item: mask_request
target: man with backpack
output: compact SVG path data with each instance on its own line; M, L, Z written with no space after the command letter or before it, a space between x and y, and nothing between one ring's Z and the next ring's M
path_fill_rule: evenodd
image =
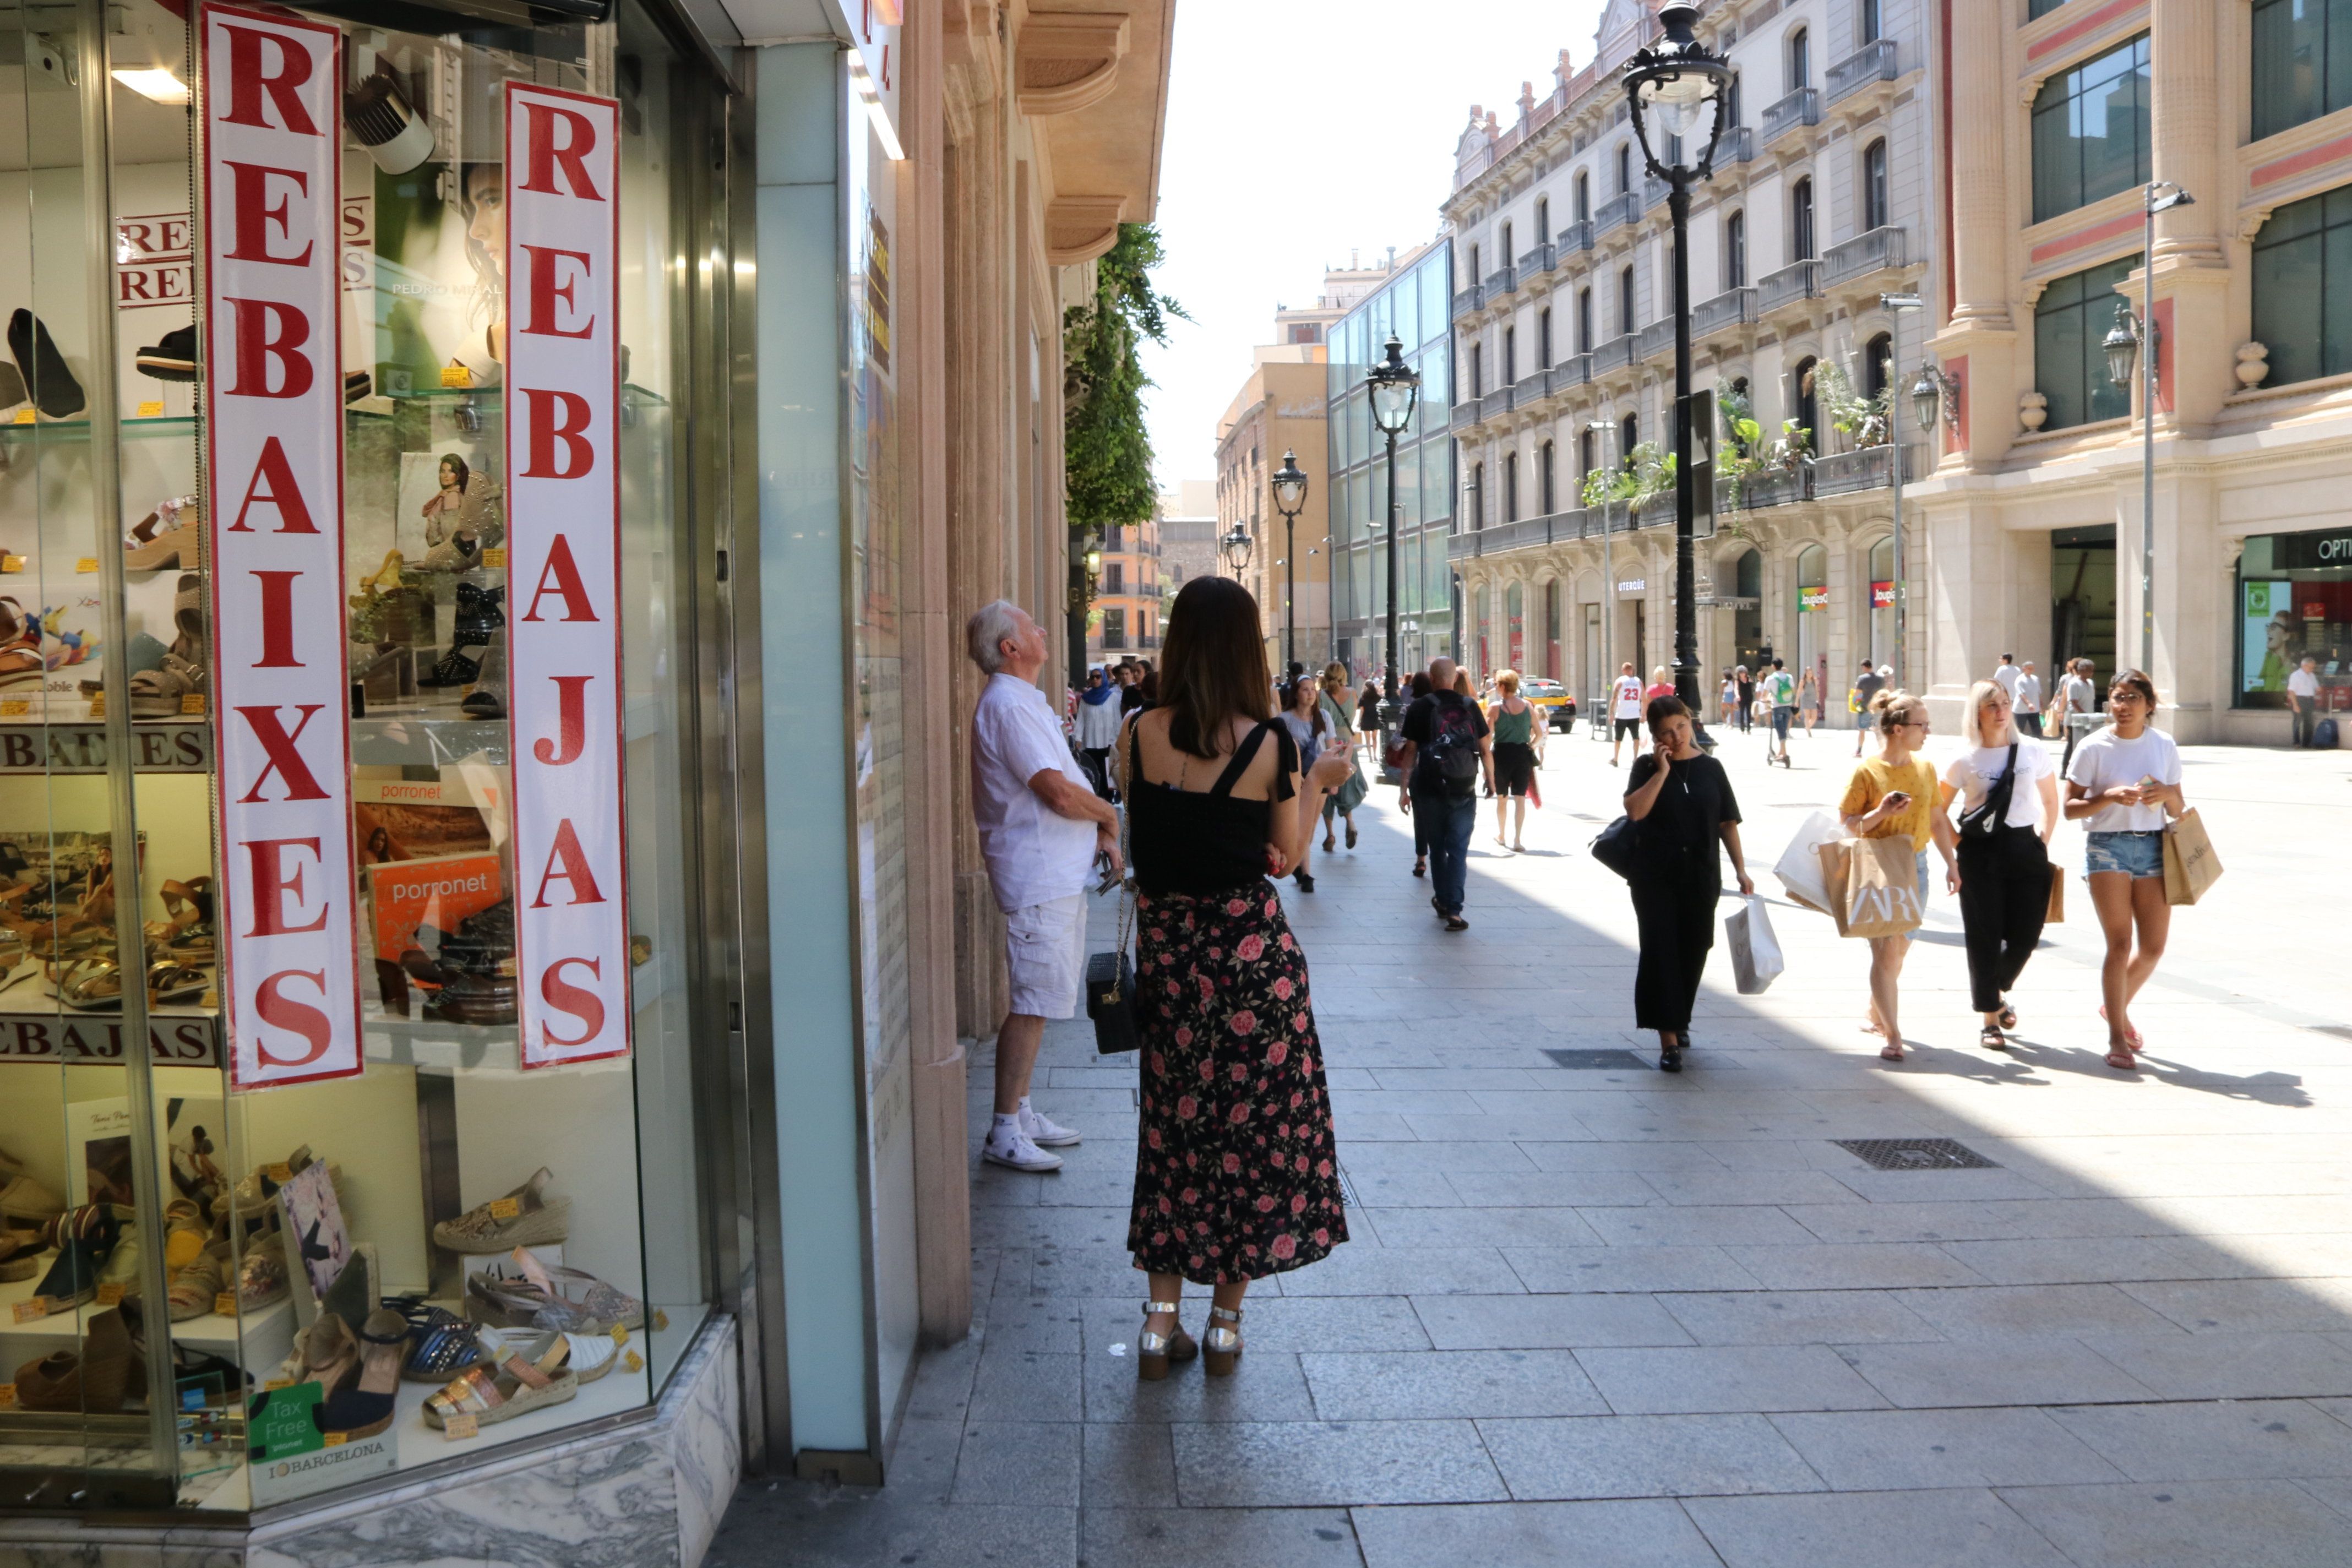
M1797 704L1797 679L1787 671L1783 659L1776 657L1771 662L1771 673L1765 678L1762 687L1771 710L1773 742L1777 750L1768 750L1767 763L1777 761L1785 768L1790 765L1788 749L1790 724Z
M1435 891L1431 903L1449 931L1464 931L1467 849L1476 817L1475 788L1482 776L1491 793L1495 776L1486 721L1475 701L1454 691L1455 662L1441 657L1429 665L1430 693L1412 702L1402 721L1402 766L1412 810L1427 838L1430 876Z

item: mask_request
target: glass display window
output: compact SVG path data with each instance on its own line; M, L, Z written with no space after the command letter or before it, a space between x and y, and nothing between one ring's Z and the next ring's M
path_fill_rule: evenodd
M2236 591L2236 676L2232 705L2241 708L2288 708L2288 678L2306 657L2315 661L2321 712L2352 711L2352 531L2250 536L2238 563Z
M673 158L711 112L702 72L630 5L610 21L421 34L279 8L168 7L152 0L40 11L0 0L0 26L26 40L31 66L0 79L0 206L26 217L0 232L0 1475L8 1505L244 1511L480 1457L651 1405L710 1300L689 1030L700 906L687 828L696 739L678 401L700 352L684 327L687 220L709 160ZM547 171L593 169L610 241L541 256L520 198ZM586 300L604 300L610 394L587 423L580 385L523 369L529 332L572 338ZM322 260L327 319L245 325L236 262ZM352 847L339 854L257 847L238 808L323 799ZM230 124L320 136L322 180L232 171ZM541 909L582 902L594 868L614 932L605 951L556 956ZM540 774L571 760L579 710L593 805L566 850ZM518 89L594 109L617 143L534 140ZM272 923L333 940L337 963L250 984ZM612 493L601 524L537 496L530 479L593 462ZM290 452L317 417L331 485L303 489L302 458L223 466L240 431ZM349 1042L349 1064L276 1088L264 1068ZM576 1029L601 1029L597 1060L563 1058ZM269 411L226 411L256 374ZM331 609L278 624L303 592ZM322 541L331 584L305 575ZM605 662L565 675L581 645Z

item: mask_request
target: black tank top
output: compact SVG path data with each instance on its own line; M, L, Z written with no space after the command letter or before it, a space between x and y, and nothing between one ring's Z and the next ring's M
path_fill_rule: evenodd
M1138 887L1145 894L1213 895L1261 879L1267 875L1266 850L1273 805L1294 798L1290 779L1300 764L1297 746L1278 719L1261 722L1244 738L1215 784L1204 794L1145 781L1138 726L1130 726L1129 844ZM1274 797L1266 800L1237 799L1230 792L1269 734L1278 748Z

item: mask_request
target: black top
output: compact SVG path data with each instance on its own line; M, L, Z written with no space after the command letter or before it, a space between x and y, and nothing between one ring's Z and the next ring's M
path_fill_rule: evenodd
M1382 699L1380 689L1369 683L1360 695L1357 705L1360 729L1370 729L1375 727Z
M1873 671L1865 671L1856 678L1853 688L1859 705L1859 711L1868 713L1871 700L1886 684L1885 679Z
M1755 694L1755 681L1751 678L1738 679L1737 685L1739 702L1743 710L1752 703Z
M1416 791L1435 791L1445 787L1435 759L1427 754L1440 730L1464 731L1471 746L1488 734L1488 724L1475 703L1453 690L1435 691L1412 701L1402 721L1401 737L1416 744L1419 753L1412 784ZM1459 799L1475 794L1475 774L1472 780L1453 787L1452 793Z
M1741 820L1730 781L1720 762L1704 755L1689 760L1675 759L1648 816L1634 826L1638 878L1678 881L1691 886L1720 888L1719 827ZM1644 786L1659 769L1654 753L1644 752L1636 758L1626 787L1629 795Z
M1298 748L1279 719L1257 724L1244 739L1210 790L1202 794L1145 780L1138 726L1130 726L1129 846L1138 888L1147 895L1217 893L1265 879L1269 874L1266 856L1274 802L1295 798L1290 778L1300 767ZM1271 735L1277 747L1277 767L1270 800L1234 799L1229 792L1248 766L1262 740Z

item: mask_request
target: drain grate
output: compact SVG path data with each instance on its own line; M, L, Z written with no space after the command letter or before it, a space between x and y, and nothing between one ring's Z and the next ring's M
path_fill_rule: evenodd
M1946 1138L1838 1140L1832 1141L1877 1170L1918 1171L2000 1167L1994 1163L1956 1141Z
M1544 1052L1559 1068L1573 1070L1633 1069L1647 1071L1651 1066L1650 1062L1633 1051L1622 1049L1574 1048L1545 1048Z

